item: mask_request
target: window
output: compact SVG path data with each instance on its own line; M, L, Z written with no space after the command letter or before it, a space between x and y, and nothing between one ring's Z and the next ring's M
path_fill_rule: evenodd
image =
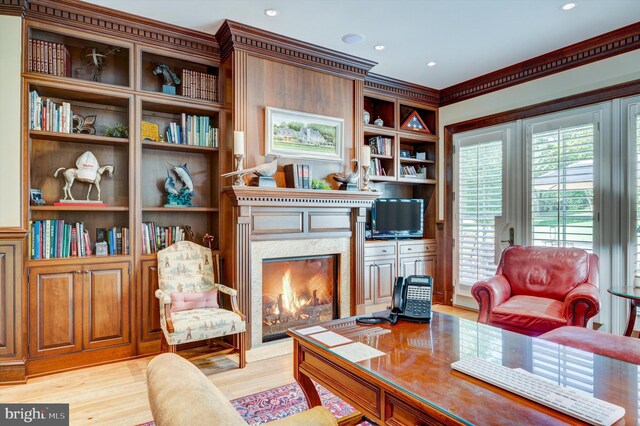
M576 247L594 251L594 157L597 125L590 113L583 115L539 123L528 126L527 135L530 148L530 244L539 246Z
M457 167L459 171L457 175L457 244L459 248L457 261L458 285L468 290L477 281L494 275L496 270L495 259L495 218L503 214L503 147L506 139L505 132L499 131L464 138L460 140L458 146L459 154Z

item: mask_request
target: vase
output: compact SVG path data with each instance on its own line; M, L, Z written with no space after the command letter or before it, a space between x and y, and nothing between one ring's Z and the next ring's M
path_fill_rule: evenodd
M383 120L379 117L374 121L374 124L377 126L383 126L384 124Z
M364 110L364 123L365 125L370 123L370 113L368 111Z

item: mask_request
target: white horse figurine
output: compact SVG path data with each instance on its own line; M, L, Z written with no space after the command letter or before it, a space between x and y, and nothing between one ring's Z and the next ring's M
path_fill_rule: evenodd
M89 197L94 184L96 186L98 193L97 201L101 201L101 194L100 185L101 175L106 171L109 177L113 177L114 166L110 165L104 165L106 166L99 167L96 174L95 179L91 180L78 177L78 168L66 168L62 167L56 170L53 177L56 177L61 170L65 170L63 173L66 183L63 188L65 196L64 200L68 199L75 200L72 195L70 190L75 179L80 181L89 183L90 184L87 196L87 201L89 201Z

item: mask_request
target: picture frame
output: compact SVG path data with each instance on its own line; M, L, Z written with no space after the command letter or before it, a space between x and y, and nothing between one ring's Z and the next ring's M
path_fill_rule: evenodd
M265 155L278 155L282 157L289 158L344 162L344 119L271 107L266 107L265 118Z
M417 111L413 110L401 125L401 129L404 130L419 132L428 134L432 134L432 133L420 116Z
M411 152L408 150L401 149L400 152L400 157L405 158L410 158L411 156Z
M30 204L32 205L39 206L46 205L46 203L42 196L42 193L40 189L30 189Z

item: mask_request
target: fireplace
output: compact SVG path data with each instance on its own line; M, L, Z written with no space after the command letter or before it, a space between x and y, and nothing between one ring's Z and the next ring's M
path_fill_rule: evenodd
M338 318L338 260L336 255L313 256L264 259L262 263L262 343L286 337L286 330L291 327L313 324Z

